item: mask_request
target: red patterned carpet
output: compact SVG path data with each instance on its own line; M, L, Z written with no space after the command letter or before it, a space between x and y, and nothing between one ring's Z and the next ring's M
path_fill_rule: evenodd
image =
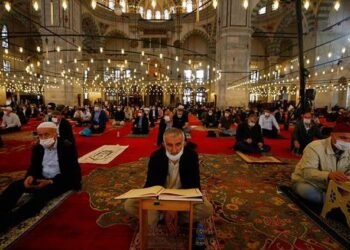
M113 248L118 249L128 249L133 235L133 231L128 226L120 225L102 228L95 223L101 212L90 209L89 200L87 193L80 193L73 195L67 200L56 210L24 237L17 242L11 249L109 249ZM105 144L114 144L129 145L128 149L110 163L102 167L110 168L119 164L138 160L141 157L148 157L152 151L156 149L157 128L151 130L149 137L145 138L126 138L130 131L130 123L120 129L107 129L105 135L87 138L77 135L81 128L74 128L77 144L79 157ZM30 154L30 142L17 140L5 140L6 147L0 153L0 173L12 171L24 170L28 165ZM192 137L191 141L197 144L197 149L199 153L212 154L234 154L232 147L234 143L234 138L208 138L205 131L192 131L191 135ZM290 131L282 131L282 135L288 139L270 140L266 140L266 143L272 146L272 153L276 156L287 158L296 158L289 153L290 137ZM84 176L102 165L85 164L81 164L82 171ZM31 131L35 126L35 122L32 122L22 130ZM192 116L190 121L192 125L199 125L198 121ZM120 137L117 137L117 130L120 132ZM14 150L17 147L21 148Z

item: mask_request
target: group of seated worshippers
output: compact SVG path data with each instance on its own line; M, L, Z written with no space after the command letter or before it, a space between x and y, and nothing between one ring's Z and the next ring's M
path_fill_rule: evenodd
M76 147L69 140L65 140L58 136L56 123L51 122L43 122L37 128L37 132L39 139L38 143L33 147L30 165L24 178L10 184L0 195L0 232L4 233L11 227L25 220L30 217L34 216L42 210L50 200L70 190L80 189L81 181L81 171L77 156ZM17 202L25 192L31 194L29 201L20 206L15 209Z
M76 109L73 116L73 120L77 122L77 126L79 127L84 126L88 126L91 122L91 113L88 107L84 107Z
M331 180L339 183L345 182L349 182L350 168L350 120L349 116L339 117L331 133L330 137L323 139L310 142L305 148L301 159L296 166L294 173L292 175L292 188L295 193L312 204L320 206L324 203L325 194L329 183Z

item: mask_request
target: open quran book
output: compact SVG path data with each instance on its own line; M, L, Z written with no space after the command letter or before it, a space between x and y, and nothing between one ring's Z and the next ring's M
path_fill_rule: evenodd
M237 151L236 153L247 163L254 164L264 164L271 163L278 164L282 164L284 163L275 157L271 156L266 156L256 157L245 154L241 152Z
M141 198L155 198L161 200L177 200L182 201L180 200L187 201L203 201L203 197L201 192L200 190L196 188L190 189L166 189L161 186L155 186L146 188L138 189L132 189L129 191L119 196L114 198L114 199L118 199Z

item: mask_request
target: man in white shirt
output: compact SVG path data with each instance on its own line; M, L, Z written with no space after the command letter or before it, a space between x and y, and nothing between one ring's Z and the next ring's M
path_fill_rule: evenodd
M21 126L21 123L19 118L18 115L12 112L12 108L10 107L5 107L4 109L3 107L4 113L1 127L0 132L2 134L6 133L20 130Z
M265 109L263 114L259 116L259 124L262 130L262 133L264 137L275 138L277 138L280 133L280 128L275 118L268 109Z

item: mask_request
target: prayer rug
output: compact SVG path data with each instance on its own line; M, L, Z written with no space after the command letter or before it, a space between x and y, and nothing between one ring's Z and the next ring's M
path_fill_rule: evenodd
M320 214L322 208L318 208L313 205L308 203L297 195L293 191L290 186L281 186L280 189L286 196L300 208L312 219L321 227L346 247L346 249L350 249L350 230L346 223L345 217L339 209L335 209L327 214L326 218L323 218Z
M247 164L238 155L214 155L200 154L201 188L207 191L208 199L212 202L215 211L213 218L220 249L278 249L277 246L282 246L286 249L305 249L312 248L321 250L332 249L342 249L341 245L315 223L301 210L281 194L277 193L277 186L282 185L290 185L290 177L297 161L283 160L288 163L284 165L276 164ZM84 178L83 185L83 190L89 194L91 208L104 212L97 220L98 225L105 227L117 224L137 225L137 221L126 215L123 208L123 201L113 199L118 196L133 188L139 188L143 186L146 178L148 159L142 158L138 161L124 164L111 168L101 168L91 171L89 175Z
M127 135L127 137L132 138L145 138L149 137L149 134L133 134L131 133Z
M254 156L245 154L241 152L237 151L236 154L242 158L246 163L251 164L283 164L283 162L273 156L263 156L265 155L258 157Z
M128 148L128 146L123 146L118 144L116 145L106 145L102 146L91 152L79 158L79 163L104 164L108 164L109 163L115 158Z
M0 235L0 249L4 249L10 247L14 242L22 237L26 233L33 229L36 225L62 203L73 191L69 191L52 200L43 208L39 214L26 220L10 229L6 234ZM0 193L12 182L20 179L24 177L26 171L19 171L17 172L6 173L0 174ZM22 204L29 198L30 194L24 194L20 200L18 204Z
M9 133L1 135L3 140L6 141L12 140L13 141L34 141L35 137L33 136L33 132L31 131L19 131L17 132Z
M19 153L30 150L30 149L33 145L29 142L25 143L21 142L22 143L16 142L10 142L4 141L5 145L2 147L0 147L0 156L5 157L5 155L7 155ZM15 162L12 162L12 164L15 164Z

